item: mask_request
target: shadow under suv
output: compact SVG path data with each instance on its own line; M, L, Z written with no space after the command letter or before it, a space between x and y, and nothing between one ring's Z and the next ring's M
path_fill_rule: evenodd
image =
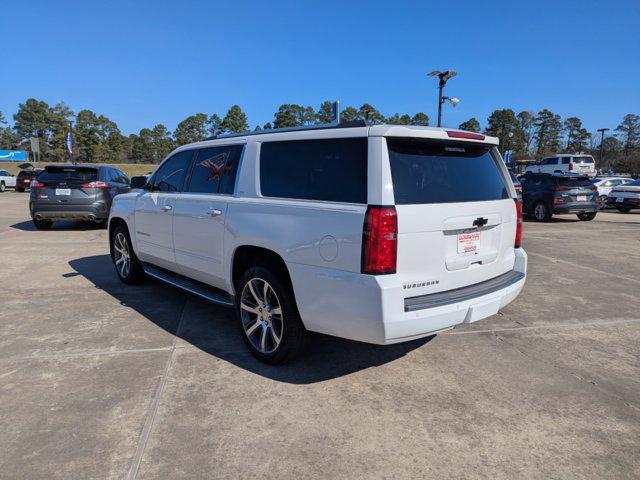
M522 185L523 213L533 215L537 221L549 221L553 214L576 214L581 221L589 221L594 219L600 206L597 188L586 176L580 175L537 173L529 173L519 178Z
M107 166L83 165L69 165L47 166L38 176L31 186L29 208L35 227L41 230L50 229L55 220L81 220L90 221L100 224L105 224L108 217L113 198L120 193L127 193L130 189L130 180L124 173L115 168Z

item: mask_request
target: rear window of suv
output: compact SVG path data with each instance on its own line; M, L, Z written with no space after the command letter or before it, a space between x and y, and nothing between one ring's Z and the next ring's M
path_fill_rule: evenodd
M38 175L38 181L44 183L60 183L58 182L72 183L89 182L97 180L98 176L98 169L87 167L48 167Z
M573 157L573 162L578 164L582 163L587 164L592 164L594 163L594 159L591 157Z
M490 145L476 145L465 143L448 143L419 139L387 138L387 142L396 204L423 204L486 201L510 198L509 192Z
M353 203L367 203L367 137L352 138L262 142L260 156L260 182L261 194L266 197L273 197Z
M587 187L593 186L593 183L588 179L584 178L559 177L557 180L557 184L561 186L582 187L582 186Z

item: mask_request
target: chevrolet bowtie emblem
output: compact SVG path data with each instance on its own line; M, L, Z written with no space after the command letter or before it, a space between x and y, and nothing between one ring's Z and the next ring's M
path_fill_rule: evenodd
M488 222L487 218L479 217L475 220L474 219L473 225L479 228L487 224Z

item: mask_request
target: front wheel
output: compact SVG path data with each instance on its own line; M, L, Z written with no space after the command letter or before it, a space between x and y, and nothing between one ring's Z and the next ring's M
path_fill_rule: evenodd
M306 330L299 317L292 290L280 277L263 267L252 267L243 274L238 283L236 309L244 341L251 353L259 360L268 364L278 364L292 359L302 351L306 342Z
M0 181L0 192L4 192L6 190L6 186L3 180L1 183Z
M616 206L617 210L622 213L628 213L631 209L630 207L620 206Z
M606 203L607 197L608 196L604 195L602 197L601 195L601 200L600 209L603 210L607 207L607 201Z
M551 213L547 207L543 202L540 202L535 205L534 210L534 215L535 219L539 222L546 222L550 221L551 217Z
M128 284L134 284L141 283L144 278L144 273L142 265L132 248L129 234L127 229L123 225L119 225L115 228L111 238L111 256L118 276L123 283Z
M593 220L596 216L596 212L590 212L588 213L581 213L577 214L578 219L582 221L589 221Z

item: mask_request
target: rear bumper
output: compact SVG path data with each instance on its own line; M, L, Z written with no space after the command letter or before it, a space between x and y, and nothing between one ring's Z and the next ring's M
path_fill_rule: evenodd
M563 205L554 205L553 212L555 214L568 214L589 213L596 212L600 210L600 204L593 202L589 202L585 203L574 203Z
M613 206L621 206L631 208L640 208L640 198L615 197L615 195L607 197L606 204ZM616 198L622 198L622 202L618 202Z
M109 206L105 203L101 201L86 205L52 205L46 204L30 203L30 212L32 218L40 218L50 220L99 220L97 221L107 220L109 213Z
M493 315L514 300L522 290L526 279L527 255L523 249L515 249L515 265L512 271L491 280L463 288L420 297L406 298L401 282L391 276L371 276L352 273L331 271L303 265L291 265L290 269L299 310L303 321L307 329L318 332L375 344L392 344L427 336L466 323L472 323Z

